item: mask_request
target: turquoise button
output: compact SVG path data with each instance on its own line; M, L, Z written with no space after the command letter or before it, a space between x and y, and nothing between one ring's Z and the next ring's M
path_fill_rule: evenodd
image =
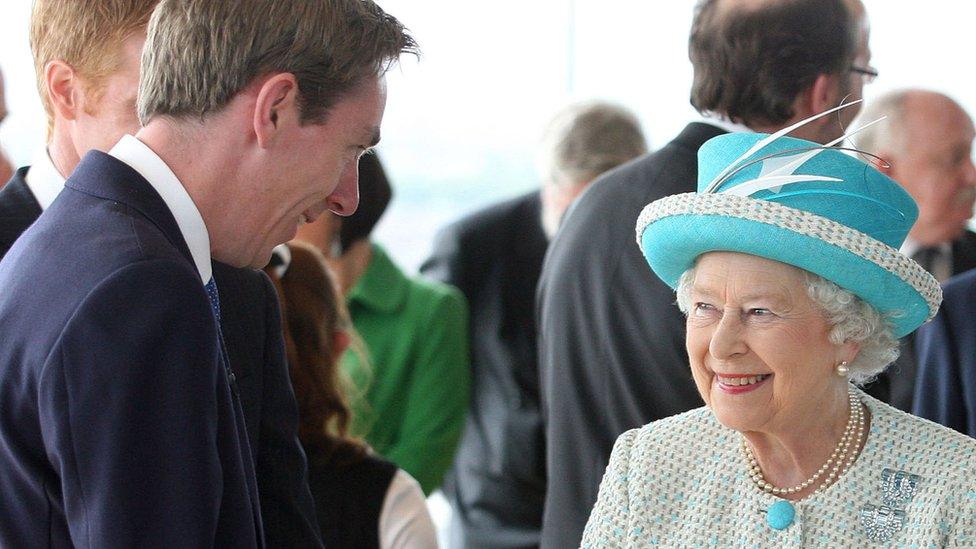
M795 514L795 509L791 503L785 500L778 500L767 509L767 524L772 528L776 530L783 530L787 528L794 522Z

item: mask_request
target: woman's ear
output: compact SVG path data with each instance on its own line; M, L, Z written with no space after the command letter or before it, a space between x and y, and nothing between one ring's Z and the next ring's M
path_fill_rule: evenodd
M853 363L860 350L860 343L848 341L841 345L836 363L847 362L848 364Z

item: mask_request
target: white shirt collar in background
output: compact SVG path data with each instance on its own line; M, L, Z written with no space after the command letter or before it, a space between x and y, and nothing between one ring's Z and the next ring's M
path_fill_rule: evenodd
M906 238L899 250L902 254L908 257L912 257L914 255L921 249L921 245L910 238ZM951 242L943 242L937 246L941 253L947 254L951 253Z
M931 266L931 273L939 282L943 282L952 276L952 247L951 242L944 242L935 247L938 251ZM899 250L905 256L912 258L922 249L921 245L907 237Z
M731 133L756 133L752 129L742 124L736 123L722 116L705 116L701 121L701 122L712 125Z
M59 172L51 159L46 147L43 147L36 152L25 178L26 184L43 211L49 207L64 187L65 179Z
M203 282L207 283L212 276L209 234L202 216L184 187L172 171L159 156L143 143L131 135L125 135L111 150L109 154L128 165L145 178L157 192L173 215L182 234Z

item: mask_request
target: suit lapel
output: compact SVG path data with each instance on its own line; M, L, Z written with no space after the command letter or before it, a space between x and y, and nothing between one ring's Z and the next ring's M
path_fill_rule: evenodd
M18 170L13 177L0 191L0 257L4 256L14 242L42 213L41 208L26 183L26 177L29 167L23 167Z

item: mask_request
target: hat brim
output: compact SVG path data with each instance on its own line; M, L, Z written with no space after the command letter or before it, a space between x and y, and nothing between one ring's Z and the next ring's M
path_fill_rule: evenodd
M792 265L818 275L853 293L874 307L891 321L895 337L901 337L913 331L934 315L935 311L917 289L892 272L844 248L818 238L765 222L718 214L680 214L661 217L647 224L640 236L640 243L645 257L655 274L674 289L681 275L693 266L699 255L714 251L726 251L750 254Z

